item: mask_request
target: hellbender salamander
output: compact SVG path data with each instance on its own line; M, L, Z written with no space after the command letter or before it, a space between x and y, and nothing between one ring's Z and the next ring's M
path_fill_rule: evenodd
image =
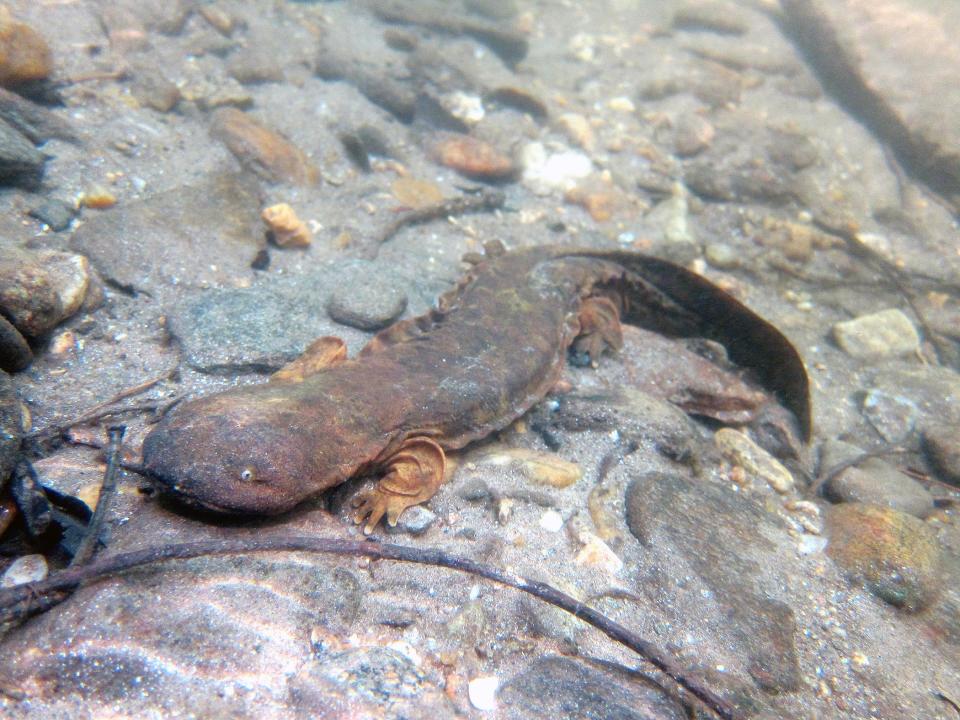
M559 378L570 346L594 361L605 347L621 345L620 319L670 335L705 336L726 344L731 359L753 370L797 417L805 440L810 436L810 413L807 376L797 351L777 329L705 279L670 262L634 253L570 248L536 247L508 252L492 251L426 315L397 323L374 337L355 359L348 359L335 338L323 340L293 367L262 384L230 390L181 404L166 416L147 437L143 445L144 467L165 491L189 503L225 513L272 514L286 511L305 499L358 475L381 473L378 485L354 498L355 518L369 534L384 514L392 525L404 509L432 498L444 479L445 454L507 426L543 397Z

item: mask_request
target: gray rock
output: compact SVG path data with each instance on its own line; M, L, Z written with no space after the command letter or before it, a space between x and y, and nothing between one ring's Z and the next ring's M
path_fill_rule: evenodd
M359 277L352 281L347 281L332 293L327 308L330 318L342 324L362 330L371 331L378 330L391 324L401 316L407 305L407 295L404 287L397 283L377 278L368 277L363 280Z
M912 165L912 169L940 193L960 203L960 88L955 80L960 74L960 55L954 38L960 36L960 7L951 1L916 2L912 0L879 0L867 3L856 0L783 0L787 23L833 91L844 99L865 122L898 150L899 157Z
M33 143L39 143L54 137L66 140L76 140L76 135L70 124L43 106L34 103L13 92L0 88L0 118L14 128L28 140Z
M398 524L394 527L387 526L387 532L391 534L401 534L420 535L427 531L437 521L438 516L427 508L419 505L409 508L403 512L398 520Z
M628 487L626 499L627 523L632 534L645 546L658 548L657 553L677 553L710 591L702 602L721 607L702 611L706 618L717 612L731 619L726 627L746 658L749 672L759 687L776 692L791 692L800 688L802 681L795 638L797 632L795 614L785 602L770 596L769 583L778 580L764 576L770 572L772 542L766 538L783 532L779 519L751 500L713 483L691 480L681 475L655 473L634 478ZM780 557L775 575L787 572L786 558Z
M837 503L852 502L871 503L892 508L919 517L924 517L934 509L934 499L924 486L880 458L870 458L845 470L825 485L824 494L830 500ZM835 439L825 442L821 452L821 472L861 455L863 450L853 445Z
M887 309L879 312L861 316L851 320L836 323L832 330L834 338L842 350L853 357L865 360L876 360L913 354L919 349L920 338L912 322L903 312L897 309Z
M352 353L358 350L368 341L368 335L332 322L326 316L326 308L333 293L353 292L371 278L384 278L383 287L395 288L406 299L404 287L378 264L360 260L330 263L320 270L294 277L267 276L251 288L227 290L212 290L178 303L169 316L170 333L180 341L187 363L203 372L218 374L273 371L298 356L311 341L323 335L341 336ZM370 292L371 304L376 302L376 292Z
M0 183L18 185L29 188L34 188L38 186L43 175L46 160L46 156L34 147L32 143L16 129L5 121L0 118Z
M862 407L863 413L870 423L885 440L892 443L902 441L914 430L919 413L919 409L913 401L901 395L893 395L877 389L871 389L865 395Z
M55 232L59 232L68 228L76 215L76 209L70 204L61 200L53 199L47 199L29 210L28 214L46 225Z
M600 669L570 658L548 655L534 660L522 671L509 680L499 691L498 698L504 705L508 718L525 718L531 720L555 720L559 718L615 718L619 720L681 720L687 716L682 706L665 691L651 683L639 683L626 672L611 667Z
M105 280L132 293L143 291L162 301L178 294L178 286L210 287L235 285L239 280L251 280L254 275L249 265L265 242L259 212L260 204L259 187L246 176L224 173L208 175L196 184L178 188L92 216L75 232L70 242L71 248L88 256Z

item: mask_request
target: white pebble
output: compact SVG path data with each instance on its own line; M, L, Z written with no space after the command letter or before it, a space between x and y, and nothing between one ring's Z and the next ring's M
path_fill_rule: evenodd
M476 708L480 710L492 710L496 708L496 694L499 684L498 678L494 676L489 676L485 677L479 677L470 681L468 685L468 694L471 704Z
M564 521L562 515L556 511L552 510L548 510L544 512L539 521L540 527L549 532L558 532L563 526Z
M20 557L9 566L0 579L0 587L9 587L42 580L48 575L48 567L44 556L36 554Z

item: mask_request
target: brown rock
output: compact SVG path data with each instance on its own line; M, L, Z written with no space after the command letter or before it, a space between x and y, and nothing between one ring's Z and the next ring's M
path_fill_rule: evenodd
M221 139L243 165L265 179L276 182L286 182L299 185L311 185L318 180L319 174L316 168L302 151L281 135L263 125L246 113L234 108L223 108L215 112L211 132L213 136Z
M433 146L432 153L436 161L468 177L489 180L503 180L515 174L516 168L511 158L502 153L487 142L465 135L447 135Z
M941 590L941 555L936 535L932 528L917 518L890 508L860 503L844 503L831 507L827 515L827 526L829 538L827 553L855 582L861 583L871 592L892 605L911 611L919 611L930 605Z
M38 337L45 334L80 307L89 282L89 268L85 258L55 251L35 253L15 247L3 247L4 253L0 263L0 307L20 332L29 337Z
M35 30L29 26L14 20L5 7L0 7L0 85L7 87L13 86L26 82L46 79L51 74L53 67L52 53L44 38Z

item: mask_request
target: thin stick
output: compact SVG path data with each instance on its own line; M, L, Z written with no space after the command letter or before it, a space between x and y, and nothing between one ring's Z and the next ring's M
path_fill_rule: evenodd
M374 251L378 252L380 246L388 241L401 230L412 225L420 224L441 218L452 217L472 212L479 212L495 210L501 208L505 202L505 196L503 192L496 190L484 190L474 196L467 195L453 198L431 205L406 212L387 226L377 239Z
M402 561L450 568L482 577L529 594L566 611L590 624L615 641L631 649L650 662L699 699L724 720L737 720L740 716L732 705L707 687L700 679L686 673L670 655L599 612L551 586L469 559L448 554L441 550L344 539L285 535L276 537L205 541L170 545L123 553L95 560L87 565L71 567L53 574L41 581L0 590L0 620L13 618L43 605L42 596L53 592L72 589L85 582L144 565L172 559L188 559L202 556L273 551L292 551L368 557L373 559Z
M126 429L124 425L111 426L108 430L109 437L108 460L96 506L81 543L69 565L71 567L83 565L90 561L96 550L109 507L116 489L116 479L122 440Z
M169 378L177 371L178 367L173 367L158 376L121 391L109 399L90 408L74 418L66 422L48 426L27 434L23 439L31 439L45 435L61 433L68 428L95 420L121 411L113 409L103 412L119 401L146 391L155 385ZM142 408L133 407L134 411Z

